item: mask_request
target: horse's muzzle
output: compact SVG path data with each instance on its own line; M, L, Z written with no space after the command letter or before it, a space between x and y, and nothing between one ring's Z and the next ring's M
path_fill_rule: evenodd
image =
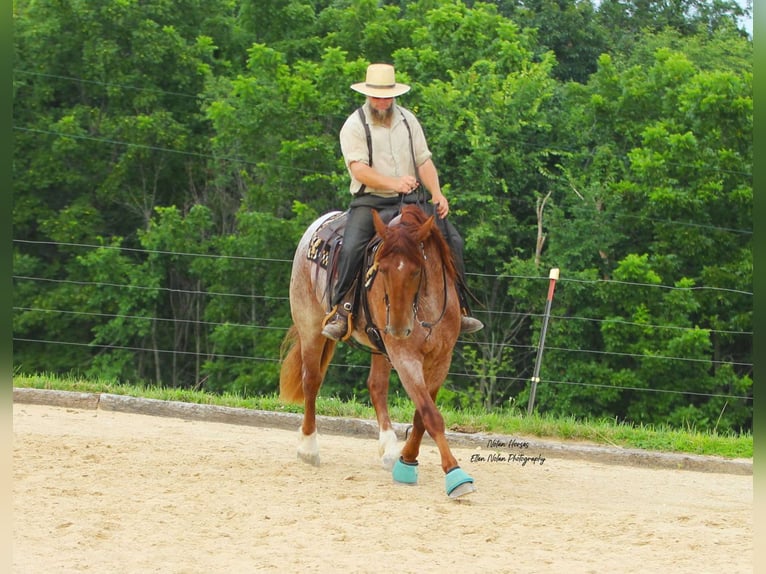
M390 325L386 325L384 332L388 335L396 339L406 339L410 337L413 333L413 329L411 325L401 328L395 328Z

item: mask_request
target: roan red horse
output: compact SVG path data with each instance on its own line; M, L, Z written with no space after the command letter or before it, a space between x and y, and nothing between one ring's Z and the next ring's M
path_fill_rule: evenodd
M408 205L387 225L373 211L376 233L380 240L364 286L366 301L354 322L353 338L360 344L382 352L373 352L367 383L379 426L379 450L384 468L391 470L395 481L407 484L417 483L417 460L423 435L426 430L438 446L448 496L455 498L475 491L474 480L460 468L448 445L443 418L435 405L435 398L448 373L460 326L460 310L455 284L455 269L450 250L434 218L415 205ZM297 457L308 463L319 466L316 418L316 399L337 343L320 334L327 309L327 270L311 259L309 253L316 241L316 231L338 213L334 212L320 217L304 233L294 256L290 289L290 300L293 323L283 342L283 359L280 376L280 396L284 401L305 404ZM400 451L388 413L387 396L392 367L396 369L403 386L416 407L411 432ZM383 345L374 344L377 335Z

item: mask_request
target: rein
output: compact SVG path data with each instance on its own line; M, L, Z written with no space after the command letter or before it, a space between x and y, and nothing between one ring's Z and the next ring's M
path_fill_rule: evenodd
M418 319L418 298L420 290L420 284L419 284L413 305L415 317L417 319L421 326L429 330L429 336L432 329L436 325L444 318L447 307L447 280L445 267L442 264L443 294L443 302L441 312L438 318L434 322L429 322ZM421 269L421 283L422 281L422 277L425 272L425 269ZM423 254L424 260L428 258L423 250Z

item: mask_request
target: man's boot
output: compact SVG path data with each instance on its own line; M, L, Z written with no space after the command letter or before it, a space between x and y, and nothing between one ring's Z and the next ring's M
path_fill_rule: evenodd
M330 339L337 341L344 341L350 337L352 331L351 322L352 314L351 316L352 304L349 300L345 300L331 310L325 318L322 331L322 335Z
M458 283L458 290L461 309L461 321L460 334L468 334L476 332L484 328L484 326L482 322L474 317L472 317L468 303L468 299L466 291L467 288L461 283Z
M484 326L482 322L474 317L470 316L467 309L463 309L463 314L464 313L461 317L461 323L460 334L468 334L476 332L484 328Z

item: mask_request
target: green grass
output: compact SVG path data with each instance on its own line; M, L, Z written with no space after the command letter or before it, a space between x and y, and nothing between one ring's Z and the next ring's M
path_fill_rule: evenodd
M703 432L692 429L678 429L662 426L633 425L610 420L581 420L574 417L559 418L542 414L526 415L517 411L499 409L488 412L478 409L454 410L441 407L447 428L457 432L480 433L564 441L584 441L589 443L657 451L721 456L727 458L753 458L753 439L751 433L741 435ZM24 375L16 373L13 379L15 387L124 395L165 400L262 410L301 413L302 406L282 403L276 395L244 397L229 394L219 395L190 390L119 384L108 380L85 380L81 378L43 375ZM320 396L317 402L318 415L375 420L374 409L368 404L357 400L343 401L336 398ZM389 407L392 420L403 423L411 421L414 408L408 398L392 393Z

